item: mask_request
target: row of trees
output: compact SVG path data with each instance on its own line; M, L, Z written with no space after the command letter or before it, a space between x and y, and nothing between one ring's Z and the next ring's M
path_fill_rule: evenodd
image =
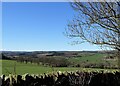
M101 69L107 68L108 69L109 68L116 69L119 67L117 65L113 64L109 63L111 62L105 61L107 62L94 63L86 61L85 61L78 63L72 62L67 59L68 58L62 57L46 57L36 58L24 57L20 57L16 59L18 61L16 62L26 63L27 64L28 63L40 65L52 67L75 67L90 68L103 68Z
M32 63L37 63L35 64L41 65L39 64L46 66L59 67L66 67L70 65L70 63L66 58L62 57L44 57L36 58L24 57L21 57L17 58L18 63L19 62L26 63L26 65L29 61L32 65Z

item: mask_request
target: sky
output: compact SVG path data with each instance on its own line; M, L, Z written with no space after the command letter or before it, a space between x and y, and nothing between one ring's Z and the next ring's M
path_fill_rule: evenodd
M101 49L97 46L92 45L88 43L81 44L75 45L71 45L72 43L75 39L70 39L66 37L63 33L65 32L65 28L67 28L68 21L72 20L76 14L76 13L70 5L70 3L68 2L3 2L2 5L2 50L9 51L77 51L94 50L92 51Z

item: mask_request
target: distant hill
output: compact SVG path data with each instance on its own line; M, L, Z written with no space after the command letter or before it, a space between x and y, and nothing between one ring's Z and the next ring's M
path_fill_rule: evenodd
M10 58L6 56L2 53L0 59L9 60L10 60Z
M50 56L75 56L79 54L80 53L98 53L98 51L35 51L31 52L23 51L3 51L2 54L3 54L3 58L11 57L22 56L26 57L27 56L35 57L39 55L40 57L40 55L43 56L41 55Z
M82 54L89 54L104 53L115 53L112 51L107 52L103 51L30 51L32 52L24 51L3 51L2 54L2 58L5 59L14 59L16 57L33 57L31 58L42 57L40 56L44 57L55 56L70 57L76 57L81 55Z

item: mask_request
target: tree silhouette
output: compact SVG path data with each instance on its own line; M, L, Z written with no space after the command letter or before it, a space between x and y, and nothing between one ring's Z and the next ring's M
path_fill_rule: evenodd
M120 66L120 2L102 2L81 2L78 0L74 0L74 2L71 2L71 5L75 11L76 11L78 15L71 21L68 23L68 27L66 29L66 33L68 37L77 38L83 39L79 41L80 43L87 42L98 45L110 47L118 51L118 58L119 68Z

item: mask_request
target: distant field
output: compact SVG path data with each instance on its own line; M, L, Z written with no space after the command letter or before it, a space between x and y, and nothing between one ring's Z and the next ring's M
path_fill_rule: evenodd
M105 55L106 54L95 54L91 55L87 54L88 55L82 55L81 57L71 58L68 60L79 63L80 62L87 61L96 63L97 62L101 62L103 59Z
M117 64L117 61L111 60L103 60L106 58L104 57L108 55L106 54L102 54L98 53L96 54L90 54L92 55L86 54L87 55L83 54L81 57L69 58L70 63L71 62L73 62L77 64L78 63L86 62L99 64L100 63L105 63L106 61L109 62L109 63L115 65L113 64Z
M40 74L53 72L60 71L70 71L83 70L83 68L71 67L53 67L55 68L49 67L45 67L41 65L33 64L28 63L28 64L18 62L11 60L0 60L0 64L2 61L2 74L8 75L8 74L12 73L12 74L16 73L17 74L23 74L27 73L32 74ZM101 70L99 69L92 69L88 68L90 69L87 68L85 69L92 70ZM1 63L0 65L1 67Z

